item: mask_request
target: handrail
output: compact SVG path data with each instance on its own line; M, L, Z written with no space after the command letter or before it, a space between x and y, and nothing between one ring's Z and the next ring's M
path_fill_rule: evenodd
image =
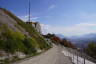
M66 47L64 47L65 52L66 50L67 56L68 56L72 58L72 62L73 61L75 60L76 64L87 64L88 61L89 63L89 61L93 63L94 64L96 63L96 60L93 58L89 56L85 53L81 51L78 51L78 50Z

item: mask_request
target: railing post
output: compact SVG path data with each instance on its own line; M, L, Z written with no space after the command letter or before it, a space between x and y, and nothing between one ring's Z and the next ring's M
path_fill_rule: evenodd
M85 53L84 55L84 64L85 64ZM84 54L85 52L85 47L84 49Z
M69 56L70 58L70 52L68 47Z
M70 58L69 47L68 49L68 55Z
M68 56L69 56L69 52L67 47Z
M84 58L84 64L85 64L85 56Z
M77 64L78 64L78 52L76 50L77 58Z
M85 53L83 57L84 57L84 64L85 64Z
M73 52L73 62L74 60L74 50Z

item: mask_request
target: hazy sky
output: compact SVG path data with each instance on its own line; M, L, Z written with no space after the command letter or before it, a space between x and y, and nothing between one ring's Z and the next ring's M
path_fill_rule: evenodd
M68 36L80 35L92 33L96 33L96 0L31 0L31 19L35 21L39 21L43 27L43 32L46 33L46 32L57 33L62 34ZM27 20L28 16L28 0L0 0L0 6L4 7L5 8L6 8L11 11L19 17L23 19L23 20Z

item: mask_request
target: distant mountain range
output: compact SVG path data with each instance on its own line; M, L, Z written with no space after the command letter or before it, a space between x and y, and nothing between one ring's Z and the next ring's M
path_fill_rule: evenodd
M68 40L75 44L76 46L82 48L80 47L85 47L89 44L88 43L92 42L96 42L96 33L89 33L91 34L87 34L82 36L73 36L68 38Z
M55 35L61 38L61 39L65 38L70 41L78 47L81 48L85 47L89 44L87 43L96 42L96 33L91 33L89 34L88 34L80 36L75 36L67 37L61 34L57 34Z
M62 39L66 37L65 36L61 34L54 34L57 36Z

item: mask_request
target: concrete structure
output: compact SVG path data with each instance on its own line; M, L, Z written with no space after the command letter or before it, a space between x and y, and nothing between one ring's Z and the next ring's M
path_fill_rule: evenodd
M32 24L33 27L40 33L41 33L41 27L39 22L25 22L28 24Z

